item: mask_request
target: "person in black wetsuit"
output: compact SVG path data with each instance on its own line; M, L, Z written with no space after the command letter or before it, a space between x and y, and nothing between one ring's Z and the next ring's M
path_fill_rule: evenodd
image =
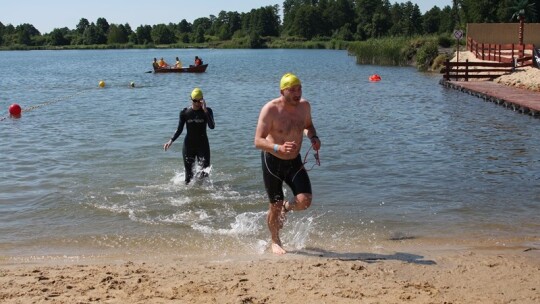
M191 94L192 105L182 110L179 115L179 123L176 131L169 141L163 145L166 152L172 144L181 134L186 124L187 133L185 137L182 152L185 170L185 181L187 185L193 177L193 166L196 159L203 169L200 177L205 177L209 174L204 170L210 166L210 148L206 130L207 125L211 129L215 129L215 124L212 109L206 106L201 89L195 88Z

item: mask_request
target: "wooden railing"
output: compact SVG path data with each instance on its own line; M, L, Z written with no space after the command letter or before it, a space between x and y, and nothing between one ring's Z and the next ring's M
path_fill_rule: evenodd
M534 44L501 44L479 43L470 37L467 37L467 49L475 55L478 59L490 61L495 61L503 63L512 63L516 58L520 66L533 66L533 51L535 47Z
M464 62L450 62L450 60L446 60L444 68L440 72L444 74L443 76L444 80L451 80L453 79L458 80L463 79L466 81L473 78L478 79L488 79L492 80L503 75L510 73L515 69L513 62L470 62L467 60Z

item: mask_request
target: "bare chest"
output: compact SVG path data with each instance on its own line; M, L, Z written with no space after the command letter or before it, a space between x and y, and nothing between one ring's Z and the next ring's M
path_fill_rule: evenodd
M285 135L302 133L305 128L306 121L304 113L300 112L294 113L281 112L276 118L273 125L273 130L276 135Z

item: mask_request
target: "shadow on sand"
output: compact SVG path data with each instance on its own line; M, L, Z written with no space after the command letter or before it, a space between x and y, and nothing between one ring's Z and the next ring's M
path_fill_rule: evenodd
M330 259L336 259L344 261L361 261L369 263L374 263L379 261L390 260L394 260L417 264L422 265L436 265L436 262L431 260L424 260L424 257L419 255L399 252L392 254L387 255L385 254L359 253L340 253L329 251L324 250L319 248L306 248L306 249L294 251L289 251L289 253L293 254L309 256L329 258Z

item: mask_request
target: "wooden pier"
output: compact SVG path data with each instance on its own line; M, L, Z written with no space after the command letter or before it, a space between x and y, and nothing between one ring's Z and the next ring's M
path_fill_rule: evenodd
M446 87L462 91L483 99L506 107L514 111L540 118L540 92L536 92L529 90L512 87L490 81L450 81L443 79L439 83Z

